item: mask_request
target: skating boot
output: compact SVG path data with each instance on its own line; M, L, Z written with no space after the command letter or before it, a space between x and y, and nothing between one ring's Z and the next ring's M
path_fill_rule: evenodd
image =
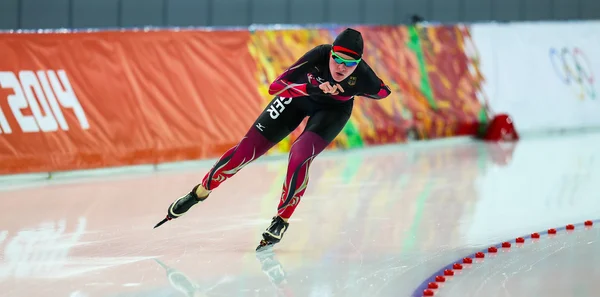
M157 224L154 228L156 228L160 226L166 222L179 217L186 213L190 208L199 202L204 201L208 196L201 198L197 196L196 191L200 185L196 185L189 193L181 197L174 202L169 206L168 212L166 218Z
M260 242L259 245L256 249L257 253L258 252L268 249L273 245L280 241L287 230L290 223L285 222L281 217L277 216L273 218L271 225L262 233L263 238Z

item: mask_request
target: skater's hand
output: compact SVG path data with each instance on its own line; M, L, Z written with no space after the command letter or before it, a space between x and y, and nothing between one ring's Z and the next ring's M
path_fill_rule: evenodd
M319 87L324 93L329 94L333 94L335 91L336 93L336 87L332 86L331 85L329 82L325 82L321 84L320 83Z
M337 90L341 90L341 92L344 92L343 88L338 84L335 84L333 87L329 82L325 82L325 83L320 84L319 87L324 93L329 94L335 95L339 94L339 91Z

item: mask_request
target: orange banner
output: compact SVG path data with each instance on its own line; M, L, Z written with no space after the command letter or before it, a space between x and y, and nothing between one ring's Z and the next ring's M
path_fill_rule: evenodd
M58 171L168 162L218 157L239 141L271 98L267 91L269 84L304 53L319 44L331 42L343 27L276 30L234 31L159 30L51 33L0 33L0 174ZM343 149L404 142L410 139L427 139L460 135L473 135L488 116L486 105L478 97L485 97L481 88L483 80L468 26L443 26L422 28L411 26L361 26L365 41L365 58L392 90L392 95L380 102L357 96L351 119L328 148ZM286 153L304 127L305 123L269 152ZM453 60L452 68L445 62Z
M223 151L238 142L262 109L263 100L255 84L256 66L248 49L250 32L154 31L150 32L123 32L24 34L0 34L0 174L69 170L175 161L219 156Z

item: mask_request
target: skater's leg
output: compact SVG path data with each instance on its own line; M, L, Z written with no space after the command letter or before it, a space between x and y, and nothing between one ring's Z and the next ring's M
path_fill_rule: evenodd
M196 191L199 197L206 197L213 190L244 167L261 156L276 144L264 137L256 127L252 127L238 144L226 151L208 172L207 172L202 180L201 185Z
M200 185L196 191L200 195L206 196L248 164L257 159L290 134L293 130L297 128L306 115L304 103L302 100L308 100L305 98L286 98L276 97L271 102L264 110L244 137L237 145L231 148L224 154L205 175Z
M167 216L161 223L157 224L156 228L166 221L179 217L185 213L195 204L208 198L210 192L234 175L245 166L258 158L296 129L306 115L307 98L287 98L275 97L264 110L240 142L225 153L221 157L204 177L201 183L197 184L189 193L181 197L170 205Z
M327 146L330 143L324 139L313 131L305 130L301 135L294 143L290 149L287 172L280 201L278 207L278 214L283 220L287 221L290 217L298 204L306 189L309 181L309 169L311 164L315 157L323 151Z
M289 219L300 201L307 188L309 180L309 169L312 162L335 138L342 130L350 117L350 113L345 110L324 110L316 113L310 118L306 128L302 134L294 143L290 150L288 167L281 198L278 207L278 214L285 222Z
M309 169L312 162L335 138L343 128L350 117L351 109L336 109L322 110L317 112L309 119L306 129L294 143L290 150L288 166L286 177L277 211L279 213L273 219L272 223L263 234L263 238L256 250L260 251L267 247L280 241L287 230L289 224L287 221L291 216L298 205L307 188L309 179Z

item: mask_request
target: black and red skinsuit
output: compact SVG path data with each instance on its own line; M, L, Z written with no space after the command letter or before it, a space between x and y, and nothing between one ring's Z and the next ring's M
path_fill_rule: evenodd
M298 127L305 117L310 117L303 132L294 142L289 153L289 161L281 198L278 207L278 215L286 220L291 217L308 185L310 164L340 132L349 120L353 108L354 96L360 96L378 100L386 97L392 92L363 59L353 73L341 82L335 82L331 76L329 66L333 44L318 45L306 53L270 85L269 94L275 96L239 143L224 153L202 180L202 187L212 191L244 167L264 154ZM332 85L339 83L345 91L336 95L326 94L319 88L320 84L327 81ZM344 52L344 48L335 47L335 51Z

